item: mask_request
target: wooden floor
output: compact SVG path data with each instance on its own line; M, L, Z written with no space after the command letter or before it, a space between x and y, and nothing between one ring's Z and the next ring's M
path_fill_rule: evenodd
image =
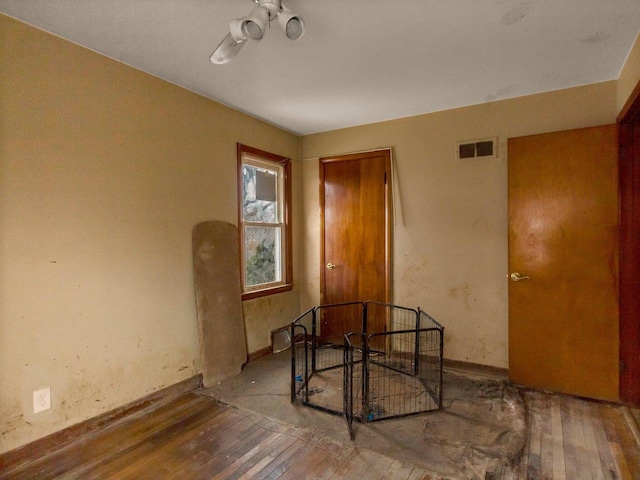
M344 479L379 478L390 479L430 479L426 472L373 453L360 451L351 446L344 447L273 420L229 407L219 406L212 397L189 393L143 417L122 423L45 457L32 460L21 465L1 464L0 479L148 479L299 479L303 478Z
M554 395L530 391L521 391L529 413L529 436L523 459L523 478L531 479L578 480L616 480L621 479L640 480L640 437L636 423L629 409L605 403L588 401L561 395Z
M149 413L127 418L49 454L27 459L8 455L0 456L0 479L295 479L441 479L423 470L373 452L338 444L270 419L226 406L219 406L213 398L189 392ZM518 473L507 478L588 480L605 479L640 479L640 449L629 422L631 415L622 407L537 392L524 391L523 395L530 414L529 437Z

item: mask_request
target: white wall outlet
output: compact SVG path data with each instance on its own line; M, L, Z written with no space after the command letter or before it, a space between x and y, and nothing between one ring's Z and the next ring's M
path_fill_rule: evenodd
M39 413L46 410L50 409L51 407L50 387L48 387L35 391L33 395L34 409L34 413Z

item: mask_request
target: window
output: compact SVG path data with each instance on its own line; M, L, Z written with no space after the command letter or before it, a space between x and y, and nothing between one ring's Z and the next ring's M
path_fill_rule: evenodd
M289 222L291 209L291 170L290 159L238 144L238 181L240 248L241 253L243 300L290 290L292 290L291 231Z

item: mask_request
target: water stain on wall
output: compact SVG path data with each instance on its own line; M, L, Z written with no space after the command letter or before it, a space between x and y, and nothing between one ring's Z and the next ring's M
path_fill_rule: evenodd
M429 261L416 259L415 263L408 263L399 278L397 284L397 288L402 289L402 296L406 298L410 298L415 296L424 295L427 290L430 283L428 279L431 267Z
M90 402L100 402L104 399L104 395L102 394L101 387L81 376L78 378L74 378L71 380L63 398L68 399L68 401L62 400L61 405L63 411L76 409L80 405Z
M7 405L0 406L0 445L4 445L4 439L10 437L13 432L23 425L24 414L17 414L15 413L21 411L22 407L19 402L15 401ZM1 447L0 451L4 451Z
M473 293L471 286L466 282L462 282L450 287L448 292L449 296L453 299L457 301L462 301L468 310L470 306L470 302L477 302L477 298Z

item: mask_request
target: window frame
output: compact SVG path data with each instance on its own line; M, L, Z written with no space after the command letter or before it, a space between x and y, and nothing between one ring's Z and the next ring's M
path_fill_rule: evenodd
M252 147L237 143L237 179L238 225L240 254L242 301L293 290L292 241L291 212L292 201L291 174L291 159ZM245 239L245 226L252 226L250 222L245 222L243 218L243 192L244 188L243 177L243 168L245 156L253 157L262 162L282 168L284 175L283 181L284 189L282 193L282 222L283 230L281 234L281 242L284 242L284 248L281 248L281 261L285 264L281 268L281 280L264 288L247 288L245 284L246 276Z

